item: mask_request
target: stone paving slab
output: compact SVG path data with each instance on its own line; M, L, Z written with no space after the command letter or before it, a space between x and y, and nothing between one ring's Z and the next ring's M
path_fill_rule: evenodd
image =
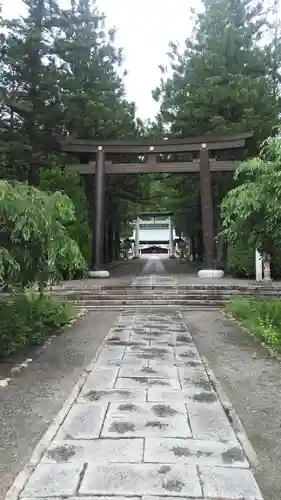
M126 361L134 362L134 360L148 360L161 361L163 365L164 363L166 366L166 364L174 366L174 364L175 358L173 353L163 353L159 350L147 349L147 350L142 352L136 353L125 353L123 360Z
M131 404L121 404L119 405L112 403L109 408L102 431L102 437L144 437L164 436L169 437L190 437L192 436L187 417L187 413L184 404L178 403L171 405L145 403Z
M155 346L156 347L162 344L166 344L168 341L168 345L173 346L179 347L184 346L194 346L194 343L192 338L189 334L185 332L181 333L175 332L171 332L170 331L169 336L165 336L165 338L154 339L150 339L151 341L151 346Z
M82 390L78 399L78 403L85 404L89 403L89 401L94 401L106 404L114 401L122 402L131 401L147 401L147 393L145 389L136 389L132 390L128 389L118 389L96 390L91 388L86 384L84 389Z
M30 496L31 498L42 497L52 497L56 496L60 497L70 495L74 496L77 492L79 484L80 476L82 474L84 466L83 464L78 465L72 464L46 464L40 463L31 476L24 490L24 496Z
M29 480L21 496L22 500L168 500L182 499L205 500L263 500L248 462L224 410L206 372L202 361L180 311L148 311L123 311L109 332L101 353L78 396L72 404L68 414ZM145 269L142 276L135 279L135 283L149 284L171 283L171 278L164 276L161 262L156 261ZM147 275L153 267L155 274Z
M117 334L121 333L126 334L126 333L130 333L133 326L133 322L131 325L128 323L127 324L124 322L120 322L120 319L119 321L115 327L111 328L108 334L108 336Z
M141 368L137 367L132 368L128 367L121 367L119 373L119 377L125 378L132 377L130 378L138 377L142 377L149 376L149 378L154 378L161 379L159 378L170 379L174 379L178 377L178 372L177 368L173 366L169 367L161 365L157 369L150 367L145 367Z
M179 367L178 370L182 387L187 388L194 388L206 391L211 391L212 387L209 379L205 372L195 370L191 370L185 367Z
M204 366L200 360L199 359L187 358L182 358L180 359L176 359L175 362L175 366L187 368L191 369L195 369L200 370L200 369L205 372L205 370Z
M142 340L148 342L151 346L152 347L157 347L157 348L161 347L161 345L168 345L168 344L173 342L173 338L171 333L167 332L163 333L162 331L156 331L158 332L137 333L132 333L131 338L132 341L137 341L137 342ZM162 342L160 346L158 342Z
M134 496L136 497L129 496L123 497L125 496L115 496L117 497L109 496L85 496L87 497L83 496L78 495L80 496L74 496L68 497L63 499L62 497L36 497L36 500L115 500L139 500L142 498L139 496ZM32 498L30 497L20 497L24 500L32 500ZM153 497L144 497L148 500ZM168 500L168 497L165 497L165 500ZM159 499L160 500L161 496ZM201 499L202 500L202 496Z
M119 360L109 360L107 363L108 366L116 366L120 367L124 366L131 367L135 367L137 366L142 368L143 367L147 367L149 364L149 359L146 359L138 358L137 355L129 355L131 356L125 359L124 358ZM96 367L103 367L104 365L104 361L100 359L98 359L96 363Z
M175 439L167 438L163 439L147 438L145 441L144 462L169 463L194 463L203 465L248 468L250 467L239 444L231 444L220 443L216 441L209 441L189 439Z
M205 369L203 364L200 360L188 359L184 359L180 360L174 359L174 361L171 359L167 360L162 361L158 359L151 359L149 363L149 367L150 366L157 369L160 366L164 365L169 367L174 366L181 368L201 370L205 373Z
M166 354L170 354L173 358L174 356L174 350L172 347L166 346L161 346L163 347L158 346L154 347L150 346L145 346L137 345L135 346L133 345L126 348L126 354L131 353L141 353L146 352L151 353L157 357L162 355L163 353L166 357Z
M125 347L121 346L106 346L102 351L98 359L101 361L106 364L107 361L112 360L118 360L122 359L125 353Z
M209 404L192 402L186 404L188 412L190 424L192 430L192 434L195 439L201 439L212 440L222 442L226 442L230 441L236 443L237 439L232 428L220 403Z
M100 466L98 465L90 466L87 469L79 491L81 494L108 495L162 495L177 496L195 498L201 495L201 488L197 471L195 465L176 465L172 464L168 466L149 464L119 464L117 465Z
M113 337L106 342L107 345L112 346L120 346L130 348L128 347L133 347L135 350L135 352L140 352L136 349L138 348L140 349L144 347L148 347L151 345L150 344L149 340L143 338L138 340L130 338L129 340L121 340L117 338L119 337Z
M201 363L201 361L197 350L194 345L194 347L179 347L175 346L174 349L176 359L182 361L188 360L192 360L197 361Z
M88 390L93 389L113 389L116 380L119 372L119 367L101 367L99 368L95 368L88 377L86 387L87 385Z
M164 387L169 388L173 390L180 390L181 388L179 380L170 378L169 379L159 378L152 378L145 376L140 377L124 378L118 378L114 388L129 389L138 389L142 387L146 388L155 387Z
M119 330L119 328L116 332L116 329L112 329L108 334L107 342L108 342L113 339L123 340L124 341L129 340L131 334L131 330Z
M145 494L142 498L142 500L176 500L176 498L179 498L180 500L180 497L176 497L168 496L165 497L161 496L145 496ZM208 500L226 500L222 498L218 499L217 497L215 498L210 498L209 496ZM192 500L202 500L203 497L201 495L200 497L192 498ZM191 498L189 497L184 497L187 498ZM75 498L74 500L76 500Z
M201 480L203 484L203 491L205 498L213 497L218 499L222 498L225 500L263 500L255 480L251 471L234 468L230 469L219 467L208 467L199 465L199 471Z
M179 322L179 323L174 322L170 325L169 330L172 332L186 332L188 331L186 327L183 323Z
M150 326L150 335L156 335L154 336L161 335L167 335L172 334L172 326L168 324L167 325L163 324L160 325L154 324L152 322L148 322L150 323L146 323Z
M213 391L211 392L203 391L199 389L191 388L180 390L171 390L161 387L157 387L153 386L153 387L148 388L147 395L147 400L150 402L155 402L159 401L166 402L172 402L174 403L179 402L183 402L187 403L191 402L196 403L202 403L206 406L217 402L218 400L215 392Z
M131 333L137 335L145 335L150 333L150 328L148 327L138 327L134 324L133 324L130 330Z
M144 443L143 439L122 439L105 439L83 440L55 440L49 448L47 453L43 456L42 461L44 463L71 463L82 462L82 464L87 463L119 463L128 462L126 463L142 462Z
M57 439L93 439L99 437L101 429L107 410L107 404L87 403L85 404L74 404L67 416L58 434Z

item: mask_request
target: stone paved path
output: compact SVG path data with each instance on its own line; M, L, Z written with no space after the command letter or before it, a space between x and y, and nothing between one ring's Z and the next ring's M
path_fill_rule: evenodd
M148 260L139 275L133 278L132 285L135 286L169 286L175 285L174 279L167 273L163 264L160 259L156 257L157 258L152 258Z
M122 312L117 322L109 332L104 345L96 362L77 398L73 403L60 429L27 483L20 497L26 500L44 499L97 500L109 500L113 495L119 500L143 498L143 500L168 500L172 498L224 500L263 500L248 463L217 396L205 371L204 366L180 311L159 312L149 311ZM165 274L161 260L148 263L134 283L154 284L172 279Z

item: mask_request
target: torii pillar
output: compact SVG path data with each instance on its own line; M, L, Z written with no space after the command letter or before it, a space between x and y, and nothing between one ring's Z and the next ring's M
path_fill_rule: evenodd
M202 226L204 253L204 268L207 270L213 270L215 263L215 254L214 231L213 201L212 194L212 183L209 158L209 152L207 146L207 144L203 143L200 150L200 183L201 205Z
M106 185L105 180L105 154L103 146L98 146L96 153L96 174L95 172L96 180L95 205L96 210L95 227L95 269L88 272L90 278L108 278L110 275L108 271L103 268L104 237L105 215L105 189Z

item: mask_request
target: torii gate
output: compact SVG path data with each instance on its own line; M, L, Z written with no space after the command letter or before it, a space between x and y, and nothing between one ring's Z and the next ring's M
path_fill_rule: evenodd
M93 160L86 164L70 165L70 169L81 174L96 174L96 229L95 246L96 270L101 271L103 266L104 219L105 199L105 175L110 173L119 174L165 172L200 172L200 186L203 242L204 248L204 265L206 269L213 269L215 264L214 223L211 175L211 171L234 171L239 165L239 161L217 161L210 158L210 152L245 147L246 140L254 136L252 131L234 136L225 136L217 137L209 136L193 138L183 138L151 141L147 140L132 141L120 140L107 140L103 141L74 139L57 139L61 151L81 157L83 155L92 156ZM166 162L159 161L159 155L165 154L191 152L199 151L199 158L190 162ZM108 153L123 154L133 154L145 157L145 163L114 163L105 161Z

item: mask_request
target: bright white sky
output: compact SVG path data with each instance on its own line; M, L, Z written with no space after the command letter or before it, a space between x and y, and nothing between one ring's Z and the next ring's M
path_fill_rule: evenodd
M108 17L107 23L108 27L116 26L118 30L116 43L124 48L125 66L128 71L128 75L125 80L128 98L136 102L138 110L137 114L142 118L153 118L158 110L158 106L151 97L151 92L160 82L160 72L158 65L167 61L166 54L170 40L179 41L181 45L191 32L192 26L190 8L196 3L191 0L97 0L97 5ZM19 0L2 0L4 17L16 17L24 12L23 3ZM61 5L67 5L67 0L60 0Z

